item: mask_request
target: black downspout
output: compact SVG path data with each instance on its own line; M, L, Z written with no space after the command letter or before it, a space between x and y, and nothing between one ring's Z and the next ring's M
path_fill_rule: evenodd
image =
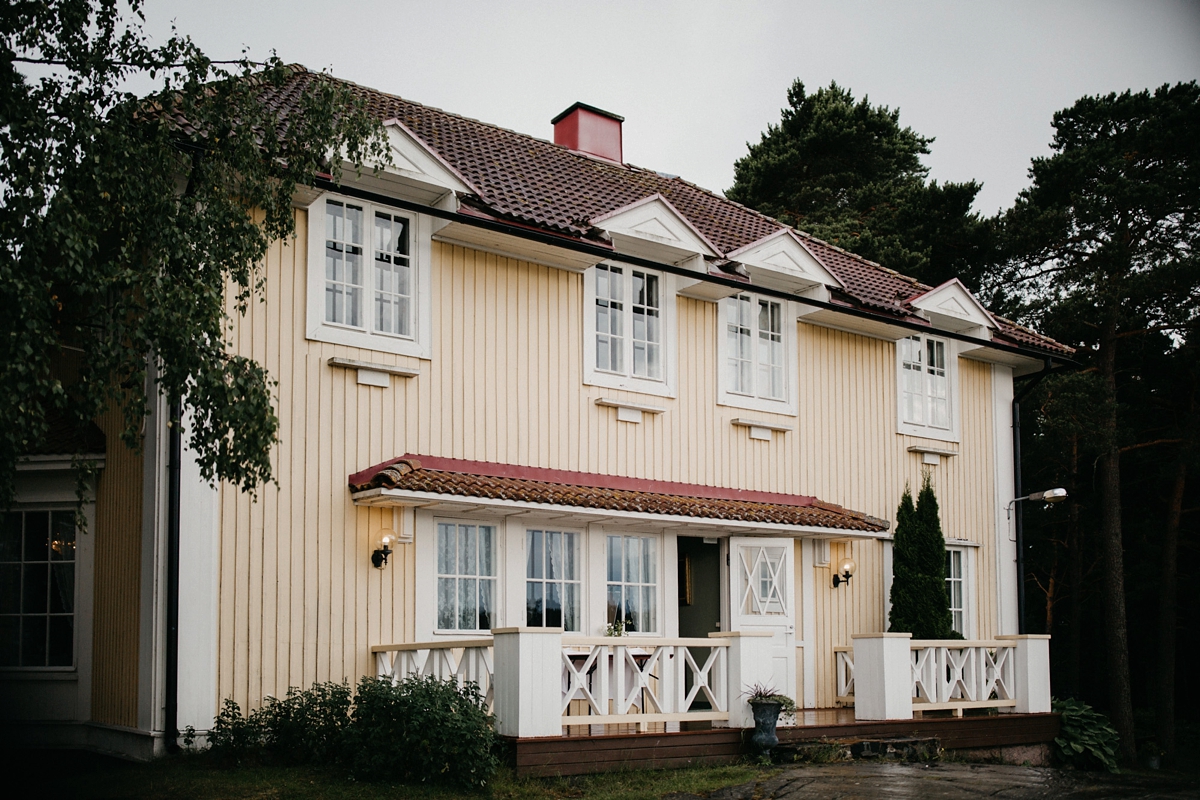
M178 750L178 657L179 583L179 551L181 504L181 464L182 450L181 407L178 398L170 403L169 437L168 492L166 603L165 692L165 712L164 727L167 751L173 753Z

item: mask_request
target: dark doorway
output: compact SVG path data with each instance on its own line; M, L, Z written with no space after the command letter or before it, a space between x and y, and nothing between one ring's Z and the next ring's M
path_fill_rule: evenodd
M717 542L707 543L701 538L680 536L677 540L679 581L679 636L683 638L707 638L708 634L720 630L720 551ZM690 648L692 658L702 667L711 652L706 648ZM711 707L701 692L692 703L690 709L696 711ZM689 670L685 679L685 691L690 692L693 681ZM686 729L710 727L710 723L691 723Z

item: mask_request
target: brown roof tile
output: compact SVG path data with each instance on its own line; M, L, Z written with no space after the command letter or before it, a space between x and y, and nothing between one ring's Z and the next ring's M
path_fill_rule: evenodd
M480 196L463 200L493 215L580 238L595 240L597 235L587 221L656 193L660 193L724 254L752 243L783 228L782 223L681 179L627 164L618 164L576 152L548 141L447 112L344 81L340 81L365 102L369 111L381 120L397 118L475 187ZM867 309L910 319L917 315L903 302L924 288L917 281L805 234L812 255L843 282L847 296ZM281 87L264 86L263 101L280 114L282 125L299 106L299 99L312 81L337 79L294 66L294 78ZM1073 353L1071 348L1005 321L1001 333L1011 343L1062 355Z
M806 526L877 533L888 530L889 522L808 497L555 470L423 456L405 455L350 476L348 481L353 492L382 488L583 508L795 526Z

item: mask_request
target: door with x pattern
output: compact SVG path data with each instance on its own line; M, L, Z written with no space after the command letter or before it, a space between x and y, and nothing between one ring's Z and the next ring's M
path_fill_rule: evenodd
M792 539L757 537L732 537L729 543L730 615L731 631L768 631L773 634L772 645L773 689L794 699L797 693L795 638L796 634L794 544Z

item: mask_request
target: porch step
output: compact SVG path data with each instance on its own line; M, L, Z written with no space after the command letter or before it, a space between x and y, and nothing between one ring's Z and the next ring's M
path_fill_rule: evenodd
M913 738L857 738L783 741L770 753L774 763L824 763L853 760L874 760L916 762L937 760L940 756L940 740L935 737Z

